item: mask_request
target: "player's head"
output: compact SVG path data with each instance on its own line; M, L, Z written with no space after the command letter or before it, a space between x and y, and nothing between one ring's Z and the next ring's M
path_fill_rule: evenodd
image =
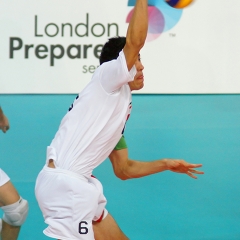
M102 51L100 57L100 65L105 62L107 62L117 58L119 55L119 54L124 47L126 43L126 37L113 37L115 38L110 38L105 44L102 49Z

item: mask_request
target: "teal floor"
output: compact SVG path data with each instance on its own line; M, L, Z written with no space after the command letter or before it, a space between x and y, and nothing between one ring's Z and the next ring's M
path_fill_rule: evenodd
M203 163L204 175L195 180L184 175L167 172L157 174L140 179L121 181L114 176L110 162L106 160L94 173L102 182L108 202L107 207L121 227L131 240L240 240L240 180L239 176L240 162L240 95L133 95L133 109L125 133L129 149L130 158L141 160L152 160L162 158L178 158L195 163ZM45 161L46 146L50 143L57 129L61 119L74 99L75 95L0 95L0 103L10 121L11 129L7 134L0 134L0 166L11 178L21 195L29 201L30 207L29 215L21 231L19 240L44 240L49 238L45 237L42 232L45 226L42 216L35 199L34 192L35 179Z

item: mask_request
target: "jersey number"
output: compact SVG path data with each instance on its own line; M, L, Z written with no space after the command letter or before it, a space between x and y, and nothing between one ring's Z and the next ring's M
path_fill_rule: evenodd
M85 221L81 221L79 224L79 233L82 234L87 234L88 232L88 228L85 226L89 224Z

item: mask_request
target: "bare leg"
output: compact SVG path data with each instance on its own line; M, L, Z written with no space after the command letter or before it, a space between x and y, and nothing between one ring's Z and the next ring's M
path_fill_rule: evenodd
M129 239L121 230L112 216L108 213L108 215L100 222L93 222L93 224L94 236L96 240L129 240Z
M2 224L1 240L17 240L19 234L20 228L21 227L18 227L10 225L7 223L3 221Z
M16 202L20 199L20 197L17 191L11 182L10 181L0 187L0 207L2 206L6 206L12 204ZM19 234L20 228L21 227L18 227L12 226L7 223L3 221L2 224L1 240L16 240Z

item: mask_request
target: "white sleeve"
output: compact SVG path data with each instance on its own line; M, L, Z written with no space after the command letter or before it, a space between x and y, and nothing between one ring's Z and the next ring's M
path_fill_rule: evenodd
M126 63L125 55L124 55L123 51L121 51L118 58L116 59L102 64L101 67L102 68L100 76L100 82L104 90L109 93L112 93L116 91L122 86L127 83L133 80L136 73L136 69L135 64L129 72Z

